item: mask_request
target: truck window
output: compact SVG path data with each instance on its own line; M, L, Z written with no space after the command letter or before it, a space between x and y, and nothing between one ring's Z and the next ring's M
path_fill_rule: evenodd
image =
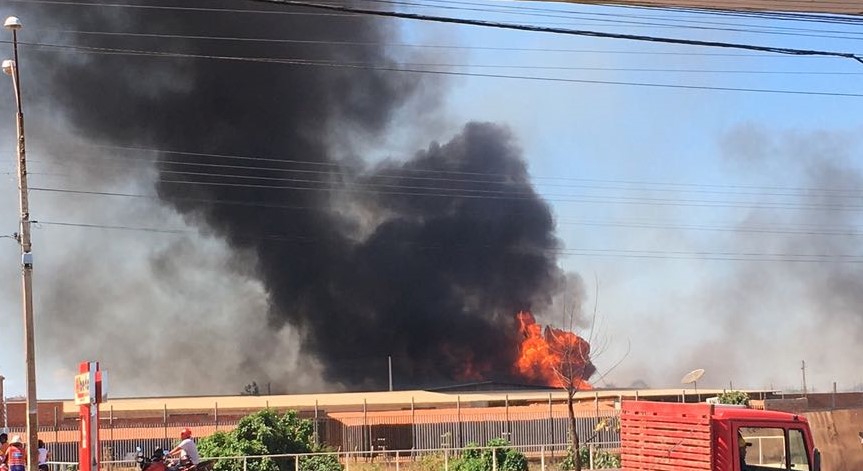
M786 469L785 456L785 437L784 430L780 428L752 427L742 427L738 430L743 439L738 445L740 460L740 470L745 471L755 471L767 469Z
M811 469L806 448L806 444L802 430L796 429L791 429L789 432L789 444L791 467L795 470L800 470L807 471Z
M741 427L739 431L741 439L738 444L741 471L767 471L778 469L790 471L809 471L811 467L808 457L803 431L798 429L788 429L787 444L786 448L786 437L783 429L779 428L755 427ZM789 463L786 465L786 449L788 450Z

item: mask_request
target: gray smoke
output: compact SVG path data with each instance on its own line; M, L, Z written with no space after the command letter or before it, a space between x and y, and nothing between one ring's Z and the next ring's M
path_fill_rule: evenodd
M250 380L292 390L326 387L378 387L386 383L386 357L390 356L401 387L483 378L518 380L511 368L519 340L513 315L521 309L545 310L566 284L557 262L554 223L549 207L533 190L521 152L508 128L488 123L468 123L456 136L408 156L375 161L375 146L398 134L415 133L418 121L434 115L442 85L426 77L376 69L398 65L383 45L395 39L392 23L367 17L305 15L308 11L232 1L186 1L181 4L196 11L60 5L31 6L15 12L36 27L27 40L73 44L90 48L86 53L26 46L27 95L48 155L74 154L98 172L73 162L67 170L82 189L143 194L153 189L166 207L141 199L69 196L55 203L69 209L65 218L93 216L104 224L113 217L142 226L188 227L188 232L120 248L109 238L69 238L62 265L41 288L46 321L41 336L80 339L80 344L51 349L56 356L91 355L122 371L167 367L189 372L162 390L193 392L235 391ZM178 36L304 39L313 43L183 39ZM111 54L117 49L179 53L182 57ZM211 378L214 365L238 381L236 387ZM88 34L82 32L160 33L173 37ZM267 14L214 12L219 8L270 10ZM109 268L95 264L100 258L125 262ZM163 150L147 153L130 147ZM146 5L176 5L150 1Z
M693 261L692 283L668 284L664 297L672 300L641 315L648 327L633 331L633 336L641 335L647 347L662 338L662 348L642 362L634 353L624 362L622 377L642 374L650 385L666 384L689 389L692 385L679 385L679 378L692 369L704 368L707 372L698 387L772 388L798 391L802 386L801 361L806 361L808 387L827 392L837 380L840 390L859 384L860 337L863 333L860 251L860 190L863 186L863 174L859 164L863 143L860 130L785 129L752 123L740 123L716 140L723 159L724 169L739 182L737 188L723 188L717 199L747 203L703 212L708 224L734 230L695 233L679 246L691 251L728 254L729 260ZM697 224L697 219L685 219L685 224Z

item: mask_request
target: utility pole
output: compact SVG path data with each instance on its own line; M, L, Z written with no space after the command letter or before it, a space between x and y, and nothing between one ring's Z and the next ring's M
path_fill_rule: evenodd
M802 380L803 393L803 397L807 397L807 392L806 373L806 369L805 360L801 362Z
M8 421L7 416L6 403L4 389L4 383L5 377L0 374L0 416L2 416L2 421L0 421L4 430L8 430Z
M33 257L30 236L30 215L29 211L23 110L21 95L17 33L23 26L16 16L9 16L3 25L13 33L13 60L3 62L3 71L12 76L17 106L17 166L19 193L20 225L18 237L21 249L24 332L26 372L26 399L27 415L26 420L28 463L27 470L38 471L38 406L36 388L35 355L32 284Z
M389 391L393 391L393 385L392 364L392 357L388 355L388 371L389 387Z

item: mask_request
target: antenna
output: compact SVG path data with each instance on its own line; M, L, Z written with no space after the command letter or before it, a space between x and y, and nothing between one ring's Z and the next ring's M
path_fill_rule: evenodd
M697 381L704 375L705 371L704 369L696 369L684 375L684 376L681 380L681 384L693 384L694 386L696 395L699 403L701 401L700 396L697 389Z

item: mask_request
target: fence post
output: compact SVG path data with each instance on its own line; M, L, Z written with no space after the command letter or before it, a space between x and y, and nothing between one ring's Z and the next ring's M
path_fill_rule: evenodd
M496 448L492 448L492 471L497 471L498 469L497 457L496 452Z
M58 410L56 406L54 408L54 439L55 447L58 442L59 433L58 428ZM1 401L4 398L0 398Z
M361 436L364 443L368 437L369 443L369 449L372 449L373 445L371 442L371 435L370 431L367 431L368 424L367 409L367 401L365 397L363 400L363 427ZM363 446L362 448L364 449L367 447Z
M444 453L444 470L447 471L448 471L449 465L449 449L447 448L445 448Z
M416 432L417 430L415 414L415 401L413 395L411 398L411 410L412 438L411 448L413 449L417 448L417 441Z
M244 456L243 459L243 471L247 471L247 457Z
M541 471L545 471L546 467L545 460L545 445L541 445L540 451L541 453L541 465L540 469Z
M554 421L553 410L552 393L549 393L548 398L549 425L549 444L555 444L554 433ZM552 448L552 458L554 458L554 448Z
M217 400L214 404L214 422L215 430L218 431L219 427L219 415L218 404Z
M109 433L111 444L112 455L111 460L118 458L115 455L115 447L116 443L114 440L114 425L113 404L111 404L109 408ZM113 469L113 464L109 466L109 469Z
M300 467L300 455L298 454L294 456L295 458L295 471L299 471Z
M591 470L594 469L594 444L590 444L589 447L589 465Z
M511 428L509 410L509 399L508 394L505 397L505 408L506 430L506 438L509 443L512 443Z
M460 395L457 398L457 418L458 444L458 448L463 448L462 433L461 407Z
M400 471L400 453L397 449L396 452L395 456L396 464L396 471Z
M597 390L595 393L595 414L598 419L600 411L599 393Z
M319 434L320 436L319 427L319 414L318 401L316 398L314 409L314 441L315 445L320 445L320 441Z

